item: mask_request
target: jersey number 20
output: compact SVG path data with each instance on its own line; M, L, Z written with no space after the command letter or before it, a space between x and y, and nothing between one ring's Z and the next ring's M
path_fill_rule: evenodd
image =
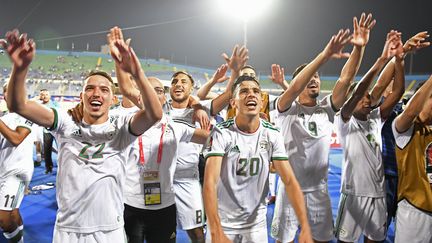
M242 176L248 176L248 172L249 172L249 176L253 176L257 175L260 169L260 164L261 166L260 159L261 158L252 158L249 160L245 158L240 158L238 162L238 167L236 173L237 175ZM248 169L249 167L249 171Z

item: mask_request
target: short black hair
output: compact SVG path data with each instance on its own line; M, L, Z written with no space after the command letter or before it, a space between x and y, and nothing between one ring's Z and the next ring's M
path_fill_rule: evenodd
M256 74L256 71L254 67L250 65L246 65L244 66L239 70L241 71L245 69L252 69Z
M97 75L102 76L108 79L109 81L112 85L113 86L115 86L114 82L112 78L107 72L99 70L91 70L90 73L85 76L84 80L86 80L91 77Z
M232 91L231 89L233 96L235 90L242 82L247 81L253 81L257 83L260 88L261 88L259 83L257 79L254 77L249 76L245 75L241 75L243 76L239 76L232 87Z
M296 68L293 74L292 75L292 79L293 79L305 68L308 64L309 63L304 63L302 64Z
M180 74L184 74L184 75L188 76L188 77L191 81L192 84L194 84L194 80L190 74L184 71L178 71L176 72L172 75L171 80L175 78Z
M359 83L360 82L355 82L351 83L351 84L348 90L348 96L349 98L352 94L354 90Z

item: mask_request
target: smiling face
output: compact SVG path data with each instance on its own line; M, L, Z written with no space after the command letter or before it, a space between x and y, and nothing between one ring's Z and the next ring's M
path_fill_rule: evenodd
M89 77L85 80L85 82L82 93L80 95L81 100L83 103L83 111L84 119L87 123L92 124L97 124L105 122L108 118L108 111L114 101L114 97L112 87L112 83L105 77L101 75L96 74Z
M193 83L189 76L183 73L178 73L177 75L172 78L170 92L171 99L175 102L180 103L184 102L189 99L189 97L193 89Z
M50 94L48 90L41 90L39 96L39 98L42 102L44 104L48 103L50 100Z
M315 99L319 96L320 90L320 85L321 81L319 76L318 73L315 73L315 74L308 83L300 95L302 97L310 99Z
M231 100L231 105L237 109L237 116L259 116L260 111L262 107L262 101L261 90L257 82L253 81L243 81L238 85L234 91L233 96Z

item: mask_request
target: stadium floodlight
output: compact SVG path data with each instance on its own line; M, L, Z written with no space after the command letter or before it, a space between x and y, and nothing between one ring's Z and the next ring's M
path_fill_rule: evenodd
M233 17L237 18L243 21L243 43L246 47L247 43L247 29L248 21L261 15L268 9L271 4L272 0L217 0L218 7L223 14L228 14Z

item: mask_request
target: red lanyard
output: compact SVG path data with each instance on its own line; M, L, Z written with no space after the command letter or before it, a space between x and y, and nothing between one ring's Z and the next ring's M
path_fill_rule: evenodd
M160 144L159 142L158 152L157 163L160 164L162 159L163 147L163 138L165 131L166 124L162 124L161 129ZM138 139L139 145L140 162L141 166L145 164L145 160L143 146L142 139L142 135L140 135Z

